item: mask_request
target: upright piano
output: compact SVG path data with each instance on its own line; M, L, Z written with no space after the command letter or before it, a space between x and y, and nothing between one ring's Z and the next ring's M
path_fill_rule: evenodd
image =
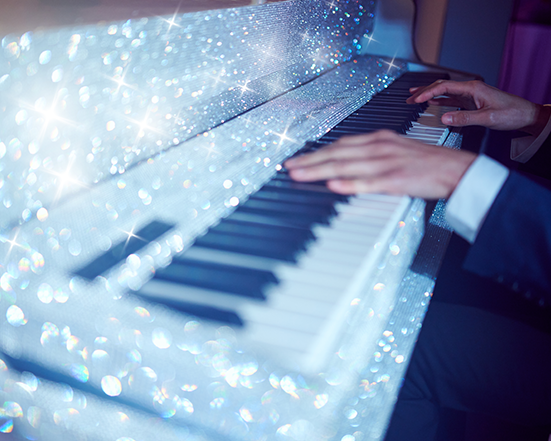
M389 195L339 196L328 191L323 182L305 184L291 181L282 165L289 156L322 147L343 136L386 128L429 143L459 149L462 134L440 125L441 108L404 104L410 87L461 74L399 58L411 43L395 42L395 53L378 54L378 11L389 7L370 0L291 0L237 7L211 8L184 13L182 1L170 15L115 15L97 23L79 22L3 34L0 62L0 298L0 433L36 440L108 440L119 441L174 440L382 440L429 300L450 231L443 218L444 201L427 207L425 201ZM69 6L43 0L49 11L68 11Z

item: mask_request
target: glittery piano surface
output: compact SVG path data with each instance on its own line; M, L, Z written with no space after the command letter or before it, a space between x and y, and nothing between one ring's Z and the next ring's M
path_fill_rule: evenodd
M378 255L376 272L361 282L365 294L347 303L345 328L333 329L339 336L327 359L312 370L299 360L281 360L241 334L241 328L204 320L137 296L155 273L166 267L219 219L227 217L278 172L284 159L319 137L391 83L406 67L401 63L357 55L373 23L374 2L296 0L264 5L51 29L4 36L0 56L0 305L0 433L12 433L27 439L167 440L378 439L384 431L407 357L399 343L410 346L429 294L421 293L416 310L405 313L409 326L391 330L388 325L396 290L422 234L423 203L396 198L390 203L405 207L390 229L389 243L373 244L389 251Z

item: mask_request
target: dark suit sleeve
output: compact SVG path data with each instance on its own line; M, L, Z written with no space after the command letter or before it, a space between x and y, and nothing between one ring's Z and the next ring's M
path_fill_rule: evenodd
M525 173L529 173L547 179L551 179L551 136L549 136L530 160L524 164L519 164L518 170Z
M481 229L464 262L464 268L478 275L493 279L527 295L551 305L551 191L537 184L516 172L511 173L491 208Z

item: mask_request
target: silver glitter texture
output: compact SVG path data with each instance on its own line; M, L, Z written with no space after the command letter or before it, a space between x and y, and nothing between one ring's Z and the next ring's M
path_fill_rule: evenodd
M286 157L319 137L389 84L406 66L358 55L360 37L373 26L374 2L297 0L257 7L212 11L162 18L158 17L77 28L69 28L3 37L0 58L0 234L0 307L5 317L0 324L0 350L13 360L25 360L37 376L62 375L72 387L51 383L10 368L7 356L1 364L0 430L44 440L99 436L120 441L164 439L330 439L356 426L364 405L385 393L383 386L404 373L400 362L364 384L360 374L378 362L380 342L393 347L387 324L397 288L423 232L418 200L406 211L381 263L366 285L365 299L350 306L350 328L321 375L306 374L245 345L230 327L215 327L127 293L138 290L159 269L269 180ZM164 221L176 227L91 283L74 276L74 271L153 220ZM390 415L392 403L361 424L376 433ZM154 432L143 415L125 405L137 406L153 418ZM364 388L354 405L349 398L360 384Z

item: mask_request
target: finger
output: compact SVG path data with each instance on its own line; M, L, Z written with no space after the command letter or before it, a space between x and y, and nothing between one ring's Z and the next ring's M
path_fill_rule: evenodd
M468 82L460 82L440 80L422 90L419 91L407 99L406 102L410 104L421 103L442 95L454 95L472 98L473 94L473 85Z
M428 103L432 105L443 106L451 107L455 107L459 108L463 106L463 105L462 101L456 98L451 97L448 97L444 98L436 98L428 100Z
M430 96L431 94L431 90L440 84L442 80L440 80L428 86L421 86L410 88L409 90L412 96L407 98L406 101L409 104L414 104L422 101L417 100L419 96L423 95L424 97L428 92L429 96L427 100L437 95Z
M309 167L293 169L289 171L290 177L298 181L314 181L336 179L352 179L376 176L387 173L396 168L398 162L402 158L393 156L372 160L345 160L337 161L335 160L329 161Z
M397 188L396 184L393 179L385 176L379 176L370 178L342 179L335 179L327 181L327 187L332 191L336 193L348 195L367 193L400 194L407 194L407 190L403 189Z
M441 119L442 123L449 126L460 127L478 125L490 127L492 123L490 113L488 110L482 109L481 110L469 111L458 111L448 112L443 115Z
M361 155L362 151L355 145L344 145L336 143L314 152L295 157L288 160L283 164L288 170L292 170L300 168L306 168L322 164L331 161L355 158Z
M372 146L382 141L388 141L401 139L401 137L393 132L386 130L382 130L373 133L354 136L343 137L334 143L315 152L292 158L286 161L283 165L289 170L297 168L307 167L333 160L340 160L365 158L372 154L373 150L367 147Z

